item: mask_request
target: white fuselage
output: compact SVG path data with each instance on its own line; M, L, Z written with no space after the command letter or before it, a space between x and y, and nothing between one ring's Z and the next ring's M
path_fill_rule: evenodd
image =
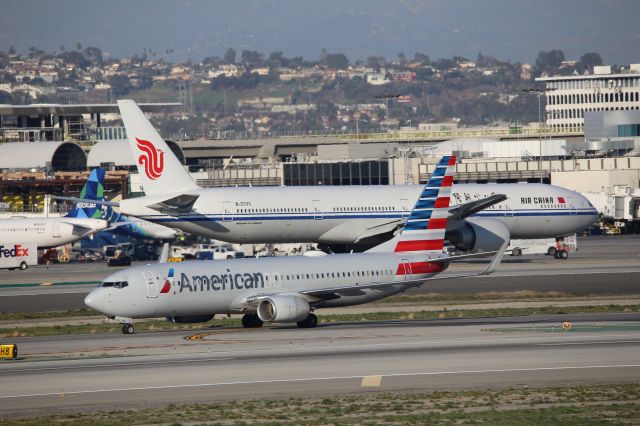
M18 242L26 244L34 244L39 248L44 248L55 247L77 241L107 228L108 222L100 219L59 217L50 217L46 218L22 218L0 219L0 243L7 243Z
M86 297L85 304L107 315L131 318L139 318L218 314L247 312L247 299L263 294L297 294L306 290L333 288L343 286L355 286L348 291L338 292L339 297L328 300L310 297L308 301L312 307L336 307L365 303L387 297L404 289L403 282L411 280L426 279L446 269L446 264L431 264L419 274L411 274L411 265L421 264L428 257L408 254L380 253L361 253L357 254L337 254L314 257L299 256L293 257L277 257L154 264L129 268L110 275L104 282L128 282L125 288L107 287L97 287ZM391 282L391 285L373 289L358 289L357 285ZM170 291L162 293L166 280L170 280ZM439 254L432 257L442 257L446 254Z
M262 243L307 242L350 244L371 236L392 231L401 224L409 213L422 189L421 185L402 186L328 186L306 187L258 187L199 189L185 192L199 197L189 213L171 216L146 207L180 194L166 194L129 199L121 201L121 212L193 234L235 243ZM566 235L581 231L597 221L597 211L582 195L566 189L545 184L457 184L452 191L451 207L496 194L506 194L507 200L475 214L473 218L495 218L505 223L513 238L545 238ZM448 230L456 226L455 220L450 222Z

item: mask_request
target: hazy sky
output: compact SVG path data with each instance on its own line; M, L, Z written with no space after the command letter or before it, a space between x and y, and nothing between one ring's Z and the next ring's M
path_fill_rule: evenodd
M389 60L402 51L410 58L416 52L427 53L432 59L457 55L474 59L479 52L514 61L533 61L540 50L563 49L568 58L577 58L586 51L598 51L606 63L623 64L640 62L640 0L298 0L48 0L3 0L0 6L0 50L7 50L12 45L24 53L31 45L51 52L64 46L70 51L80 42L83 47L96 46L117 56L143 52L143 48L152 49L172 60L192 59L199 60L207 56L222 55L227 47L254 49L266 53L282 50L286 56L301 55L308 59L318 59L322 47L331 52L344 52L351 59L364 59L372 55L383 55ZM166 49L174 49L174 55L165 55Z

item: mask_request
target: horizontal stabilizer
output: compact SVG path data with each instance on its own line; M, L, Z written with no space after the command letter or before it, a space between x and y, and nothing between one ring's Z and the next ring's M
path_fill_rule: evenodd
M181 214L191 212L195 203L199 197L199 195L182 194L180 195L161 202L153 204L148 206L150 208L158 211L162 213L170 215Z
M451 218L459 219L463 219L473 215L478 212L486 209L507 199L507 196L503 194L494 194L485 198L460 205L453 208L449 211Z

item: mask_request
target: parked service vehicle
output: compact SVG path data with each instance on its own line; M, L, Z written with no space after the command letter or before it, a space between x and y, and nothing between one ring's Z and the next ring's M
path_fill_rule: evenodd
M567 259L569 254L577 251L577 240L576 233L565 237L542 239L523 239L511 240L508 249L511 250L512 256L521 256L524 254L545 254L553 257L557 259Z
M22 244L17 243L13 244L0 244L0 269L8 269L12 270L16 269L25 270L30 266L37 265L38 261L37 250L37 246L34 244Z
M196 258L202 260L218 260L231 259L236 257L240 257L239 253L228 247L224 247L218 246L211 244L199 244L198 249L196 253Z
M107 266L127 266L131 264L131 259L134 252L134 246L130 243L120 243L122 244L104 246L104 254L107 260Z

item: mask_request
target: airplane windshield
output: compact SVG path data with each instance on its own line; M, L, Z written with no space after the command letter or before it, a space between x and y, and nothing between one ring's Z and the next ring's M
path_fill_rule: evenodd
M113 287L119 289L124 288L128 286L128 282L126 281L121 281L117 282L103 282L101 286L102 287Z

